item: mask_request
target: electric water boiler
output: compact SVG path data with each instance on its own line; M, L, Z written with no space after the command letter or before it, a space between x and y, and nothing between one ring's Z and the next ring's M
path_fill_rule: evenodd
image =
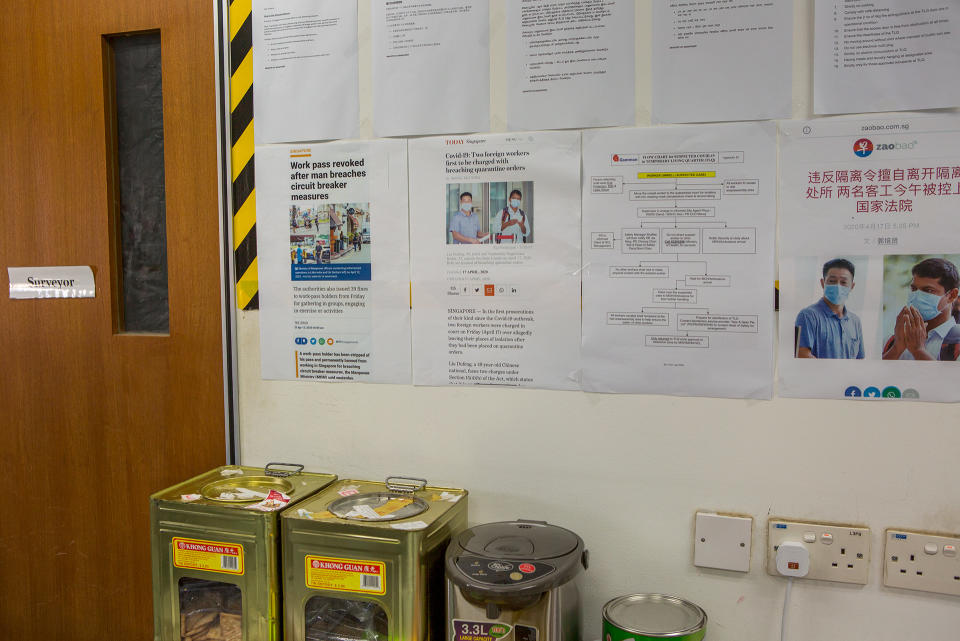
M580 602L576 579L588 566L588 553L581 538L572 531L540 521L518 520L485 524L467 529L451 540L446 553L448 639L455 641L577 641L580 637Z

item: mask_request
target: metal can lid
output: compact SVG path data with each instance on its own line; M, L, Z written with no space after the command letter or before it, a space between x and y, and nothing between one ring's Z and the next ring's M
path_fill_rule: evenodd
M293 485L288 479L261 475L242 475L224 478L208 483L201 488L200 493L205 499L225 503L250 503L265 500L271 490L278 491L289 496L296 491Z
M626 631L653 637L671 638L690 634L706 628L707 615L700 607L679 597L660 594L636 594L616 598L608 602L603 609L603 618L611 624Z
M376 492L352 495L333 501L328 507L329 512L342 519L373 522L399 520L409 518L420 514L428 509L429 505L420 498L407 494L391 492Z

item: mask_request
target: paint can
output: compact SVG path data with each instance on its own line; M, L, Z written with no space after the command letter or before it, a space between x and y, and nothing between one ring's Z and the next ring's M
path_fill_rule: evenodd
M603 607L603 641L654 641L662 639L669 639L677 641L701 641L706 635L707 614L700 607L679 597L660 594L635 594L618 597L608 602Z

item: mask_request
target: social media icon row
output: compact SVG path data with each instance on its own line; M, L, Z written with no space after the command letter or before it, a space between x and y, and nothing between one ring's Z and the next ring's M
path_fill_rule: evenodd
M897 386L887 386L881 389L875 386L869 386L863 389L857 386L848 386L844 392L844 396L849 397L880 398L896 398L919 399L920 395L916 389L910 388L901 391Z
M447 295L454 296L477 296L492 297L496 296L505 297L514 297L520 295L520 288L515 285L503 285L476 283L464 285L452 285L448 288Z
M328 345L333 345L336 341L332 338L319 338L313 337L309 338L305 337L296 337L293 342L297 345Z

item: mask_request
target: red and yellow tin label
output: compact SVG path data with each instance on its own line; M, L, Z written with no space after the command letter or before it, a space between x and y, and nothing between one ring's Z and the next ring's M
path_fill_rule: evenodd
M240 575L244 574L244 564L243 547L237 544L175 537L172 540L172 558L174 566L180 568L195 569L229 574Z
M306 586L310 588L374 595L384 595L386 591L385 563L374 561L326 557L305 555L305 568Z

